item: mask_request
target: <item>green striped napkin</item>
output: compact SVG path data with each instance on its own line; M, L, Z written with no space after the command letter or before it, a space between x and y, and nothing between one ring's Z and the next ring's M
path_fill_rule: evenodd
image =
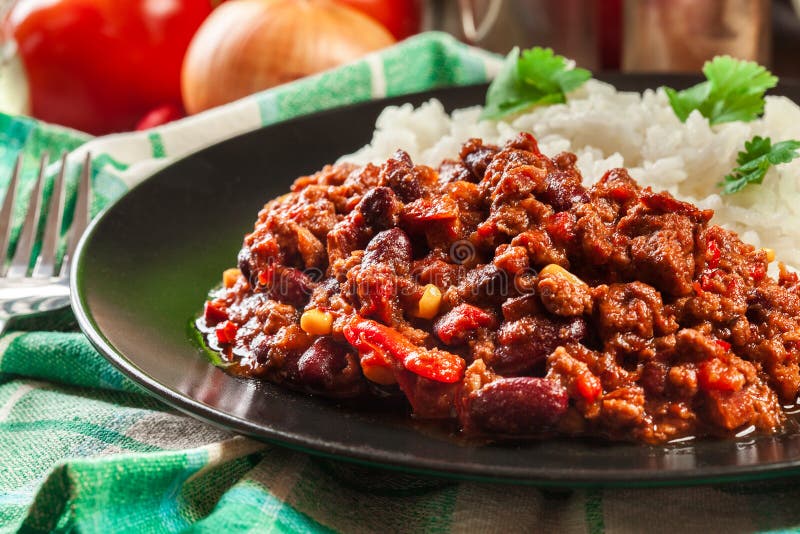
M540 491L534 488L455 481L373 469L316 457L243 438L179 414L148 395L113 368L76 332L73 317L67 312L0 338L0 532L342 532L676 532L794 530L800 523L800 488L795 480L686 489ZM151 131L92 139L82 134L20 117L0 116L0 179L7 181L15 156L24 154L26 183L32 179L39 156L69 150L68 179L75 182L85 151L91 151L95 211L100 209L147 175L179 156L224 138L294 116L367 99L408 93L438 86L475 83L489 79L498 68L499 58L458 43L445 34L424 34L350 65L289 84Z

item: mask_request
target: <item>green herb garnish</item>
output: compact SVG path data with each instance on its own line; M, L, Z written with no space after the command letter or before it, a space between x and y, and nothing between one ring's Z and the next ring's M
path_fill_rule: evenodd
M754 62L734 59L729 56L718 56L705 64L702 70L708 80L682 91L664 87L673 110L681 121L685 122L692 110L698 110L712 125L734 121L749 122L759 117L764 111L764 93L777 84L778 78L774 76L765 68Z
M582 85L591 77L591 72L581 68L569 68L569 61L562 56L554 54L553 49L536 47L524 50L520 56L519 48L515 47L508 55L501 70L488 89L486 97L486 102L481 118L486 119L496 119L528 109L534 106L561 103L566 101L566 94Z
M737 159L738 166L729 174L724 177L724 181L717 184L723 187L723 192L729 194L738 192L749 184L761 184L767 172L771 166L789 162L800 156L797 151L800 147L800 141L790 140L779 142L773 145L769 137L764 138L756 136L749 141L745 142L745 150L739 153Z

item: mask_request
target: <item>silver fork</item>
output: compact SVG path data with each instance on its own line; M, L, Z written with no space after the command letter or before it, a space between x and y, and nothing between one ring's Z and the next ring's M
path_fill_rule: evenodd
M21 156L17 160L0 211L0 333L6 328L10 321L41 313L69 307L69 268L79 238L88 225L90 205L89 200L90 156L87 152L77 191L73 220L67 235L67 247L61 263L57 265L57 255L61 229L63 224L66 183L64 176L66 165L66 152L62 157L59 171L54 182L47 213L47 219L39 253L33 258L38 222L42 213L42 191L49 158L46 154L40 162L38 174L30 195L24 221L14 251L8 257L8 247L11 235L15 200L19 193L19 180L22 168Z

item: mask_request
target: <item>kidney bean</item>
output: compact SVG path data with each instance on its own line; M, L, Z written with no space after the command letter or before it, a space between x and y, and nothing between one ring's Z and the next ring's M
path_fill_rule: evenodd
M463 162L459 161L445 160L439 168L439 184L447 184L459 181L467 181L472 182L476 179L473 174L467 166Z
M541 312L542 308L539 297L532 293L522 295L518 297L507 299L502 305L502 313L505 321L515 321L529 315L533 315Z
M396 272L401 273L407 273L410 269L410 265L412 258L412 247L410 239L404 231L399 228L392 228L377 234L368 244L362 262L364 265L387 264L393 267Z
M484 302L489 301L493 303L498 303L503 301L509 296L510 288L509 276L503 271L499 269L493 264L487 264L468 271L464 280L459 286L459 293L463 299L472 302Z
M303 307L308 302L313 291L316 285L306 274L299 270L292 268L281 267L273 269L270 279L264 280L269 289L268 292L270 298L298 307Z
M545 317L532 316L523 318L517 321L504 323L498 331L497 338L498 346L488 363L497 372L508 375L522 374L532 371L539 365L560 345L578 341L585 337L588 331L586 321L580 317L575 317L568 319L552 319Z
M337 374L346 367L347 363L346 357L347 349L333 340L329 335L316 339L310 347L303 353L298 362L298 375L301 382L305 385L312 387L325 388L330 386L335 380Z
M551 205L557 213L568 210L575 204L589 202L589 195L576 177L576 174L563 171L557 171L546 174L544 191L537 196L543 201Z
M462 147L460 153L460 157L466 167L470 172L473 178L470 181L478 182L482 180L489 164L497 153L499 152L499 148L493 145L484 145L481 139L469 139Z
M667 384L667 376L669 369L664 363L656 361L650 361L645 364L642 369L640 382L647 394L655 396L664 394Z
M388 187L377 187L366 193L359 203L358 208L363 217L366 224L376 230L384 230L397 225L398 223L401 206L394 192Z
M413 171L413 164L409 155L404 150L398 150L383 166L381 170L381 178L385 180L392 189L403 202L410 202L419 198L423 195L423 190Z
M251 276L253 271L254 263L251 250L247 247L243 247L238 254L237 259L237 265L240 270L242 274L246 279L251 280Z
M253 341L251 348L256 361L260 365L267 365L270 361L272 352L276 349L270 337L262 336L258 336Z
M568 408L568 394L566 388L554 381L542 378L530 377L500 378L470 395L468 412L471 422L483 432L506 434L528 434L538 432L557 423Z

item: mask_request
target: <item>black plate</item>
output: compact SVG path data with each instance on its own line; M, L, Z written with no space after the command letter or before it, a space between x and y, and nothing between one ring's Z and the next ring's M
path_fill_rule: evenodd
M190 326L211 286L217 284L222 270L233 265L244 234L250 229L263 202L284 192L295 177L312 172L369 142L376 117L384 106L406 102L417 104L436 96L450 109L481 103L486 86L442 90L352 106L292 120L237 137L200 151L170 166L137 186L96 219L83 238L73 270L73 304L81 326L92 342L113 364L160 399L193 416L251 436L317 454L422 473L549 485L643 485L703 483L800 474L800 434L701 442L656 447L577 440L550 440L517 445L465 445L434 431L414 428L406 421L373 412L359 411L262 383L234 378L209 363ZM637 90L662 85L687 86L694 78L638 76L606 77L619 87ZM781 88L797 100L797 85Z

